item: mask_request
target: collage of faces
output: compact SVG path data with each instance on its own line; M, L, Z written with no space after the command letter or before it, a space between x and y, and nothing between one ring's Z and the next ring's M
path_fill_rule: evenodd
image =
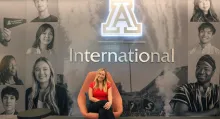
M12 2L5 0L0 2L0 8L10 8L10 12L0 11L0 24L0 92L1 96L0 101L0 111L1 115L16 115L22 111L39 108L47 108L51 110L53 115L62 115L66 116L71 115L73 104L72 96L68 90L68 86L64 76L65 44L64 39L65 35L61 31L58 7L58 0L12 0L16 7L12 7ZM188 31L188 47L187 51L188 57L188 70L188 75L181 75L186 81L177 87L172 98L167 102L172 109L172 115L181 116L213 116L220 115L219 105L220 103L220 91L219 87L220 71L220 42L218 38L220 37L220 15L217 9L219 0L188 0ZM118 89L123 100L123 111L122 116L126 117L140 115L143 113L144 116L158 116L165 115L164 108L161 100L155 92L158 91L155 87L143 89L136 94L136 92L126 92L122 90L121 84L118 84ZM8 27L10 21L3 21L3 18L26 19L26 23ZM79 70L77 69L69 72L73 74ZM121 81L121 74L116 74ZM149 87L154 84L149 83L146 87ZM144 84L142 82L136 81L136 82ZM138 73L134 75L139 76ZM68 20L64 22L70 22ZM88 38L89 36L84 35ZM69 11L74 11L74 9ZM121 70L119 69L113 71Z
M188 8L189 13L188 16L189 21L188 22L188 79L188 83L181 86L176 89L174 97L171 99L170 103L175 115L186 116L216 116L220 115L219 102L220 95L219 82L219 73L220 44L219 45L220 20L219 22L220 17L215 10L218 8L214 5L220 1L210 0L190 0L188 3L189 7Z
M69 93L67 89L67 85L64 81L63 70L63 64L58 62L64 60L56 54L62 53L62 44L60 44L58 33L59 29L59 23L57 7L58 7L57 3L50 0L22 0L18 1L13 1L17 6L19 8L12 8L11 10L20 12L17 16L12 13L2 13L5 18L14 18L15 22L17 18L23 19L27 19L27 23L23 24L15 25L11 27L6 26L14 23L13 20L5 21L7 23L2 27L1 25L0 46L0 90L1 94L0 115L16 115L22 111L39 108L46 108L50 109L53 115L69 115L69 111L72 105L72 101L70 97ZM11 4L10 1L1 1L5 8ZM27 7L29 10L25 12Z

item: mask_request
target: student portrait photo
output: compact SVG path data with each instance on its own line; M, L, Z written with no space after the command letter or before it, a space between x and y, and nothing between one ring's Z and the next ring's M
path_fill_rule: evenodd
M213 58L212 56L206 54L199 57L196 64L195 74L195 78L198 79L194 82L191 82L187 84L185 84L179 87L175 90L175 94L170 103L171 106L175 115L178 116L216 116L220 114L219 103L219 93L220 95L219 85L212 83L213 77L214 74L219 67L217 67L216 62Z
M8 44L11 40L11 30L10 30L6 28L5 27L3 31L2 32L0 28L0 43L4 46L8 46Z
M14 56L10 55L7 55L3 57L0 63L0 85L23 85L23 83L21 79L20 80L17 74L17 66L16 61Z
M52 65L48 59L44 57L39 57L35 62L32 71L32 75L33 79L32 86L26 90L25 99L25 108L26 110L38 108L46 108L51 110L52 115L66 115L66 117L69 113L69 99L67 90L65 88L55 84L55 73L53 68Z
M219 19L213 7L213 4L216 4L211 1L213 0L194 0L194 5L193 16L192 16L190 21L193 22L219 22Z
M211 44L213 43L211 43L217 31L216 30L215 26L213 24L207 22L200 24L200 26L198 28L198 33L199 43L195 46L194 47L194 48L189 51L189 54L220 54L220 50L214 46ZM190 40L189 41L190 43Z
M50 13L48 6L49 6L48 2L51 1L53 2L55 0L33 0L34 3L37 11L38 12L38 16L31 21L32 22L58 22L58 18L55 16L51 14Z
M54 47L55 32L53 26L49 24L45 23L46 24L42 24L38 29L36 33L35 40L31 48L29 48L26 52L26 54L40 54L44 53L49 54L54 54L53 45Z
M0 114L2 115L16 115L19 113L16 110L16 105L19 98L19 93L17 89L13 87L8 86L4 88L3 88L1 92L1 98L4 110L5 111Z

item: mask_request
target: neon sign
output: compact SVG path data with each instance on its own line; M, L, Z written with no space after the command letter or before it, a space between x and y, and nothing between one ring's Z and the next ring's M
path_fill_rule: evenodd
M107 18L106 22L101 24L101 35L104 36L142 36L142 23L138 23L136 17L134 13L134 0L109 0L109 14Z

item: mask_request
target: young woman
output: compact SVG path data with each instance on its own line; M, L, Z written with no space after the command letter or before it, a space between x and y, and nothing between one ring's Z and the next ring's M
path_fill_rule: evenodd
M212 1L210 0L194 0L194 12L192 17L190 21L193 22L219 22L219 20L216 13L215 12L213 8Z
M32 54L30 53L39 54L46 53L53 54L53 50L54 38L55 34L54 36L54 28L49 24L44 24L40 26L36 34L36 39L32 47L27 50L26 54Z
M41 57L37 59L33 67L32 73L33 79L33 83L32 87L27 89L26 91L25 102L25 106L26 110L30 109L39 108L47 108L51 110L53 116L54 115L68 115L68 96L67 91L66 89L55 84L55 76L54 71L51 64L48 60L48 59L44 57Z
M15 58L11 55L6 55L6 57L5 55L1 61L0 66L0 85L23 85L23 84L22 80L19 79L17 75L17 69L16 62Z
M94 80L90 85L89 87L89 91L88 91L90 103L88 108L88 112L92 112L99 113L99 119L115 119L112 109L111 104L112 106L112 88L110 83L107 78L107 73L105 69L102 68L98 70L96 76Z

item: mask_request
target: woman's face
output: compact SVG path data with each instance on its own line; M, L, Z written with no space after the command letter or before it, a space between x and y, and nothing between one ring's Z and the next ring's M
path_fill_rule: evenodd
M40 36L40 40L41 44L47 45L52 42L53 36L52 30L49 28L47 28L45 32L43 32Z
M199 0L199 1L198 5L200 9L204 12L208 12L208 11L210 8L210 0Z
M105 71L99 71L98 74L98 81L103 81L105 77Z
M48 64L45 62L43 61L41 61L37 63L35 69L34 68L35 72L34 70L35 76L37 81L41 83L49 82L51 74L50 68Z
M8 70L8 74L11 76L15 76L16 74L17 69L16 62L14 59L11 59L9 63Z

